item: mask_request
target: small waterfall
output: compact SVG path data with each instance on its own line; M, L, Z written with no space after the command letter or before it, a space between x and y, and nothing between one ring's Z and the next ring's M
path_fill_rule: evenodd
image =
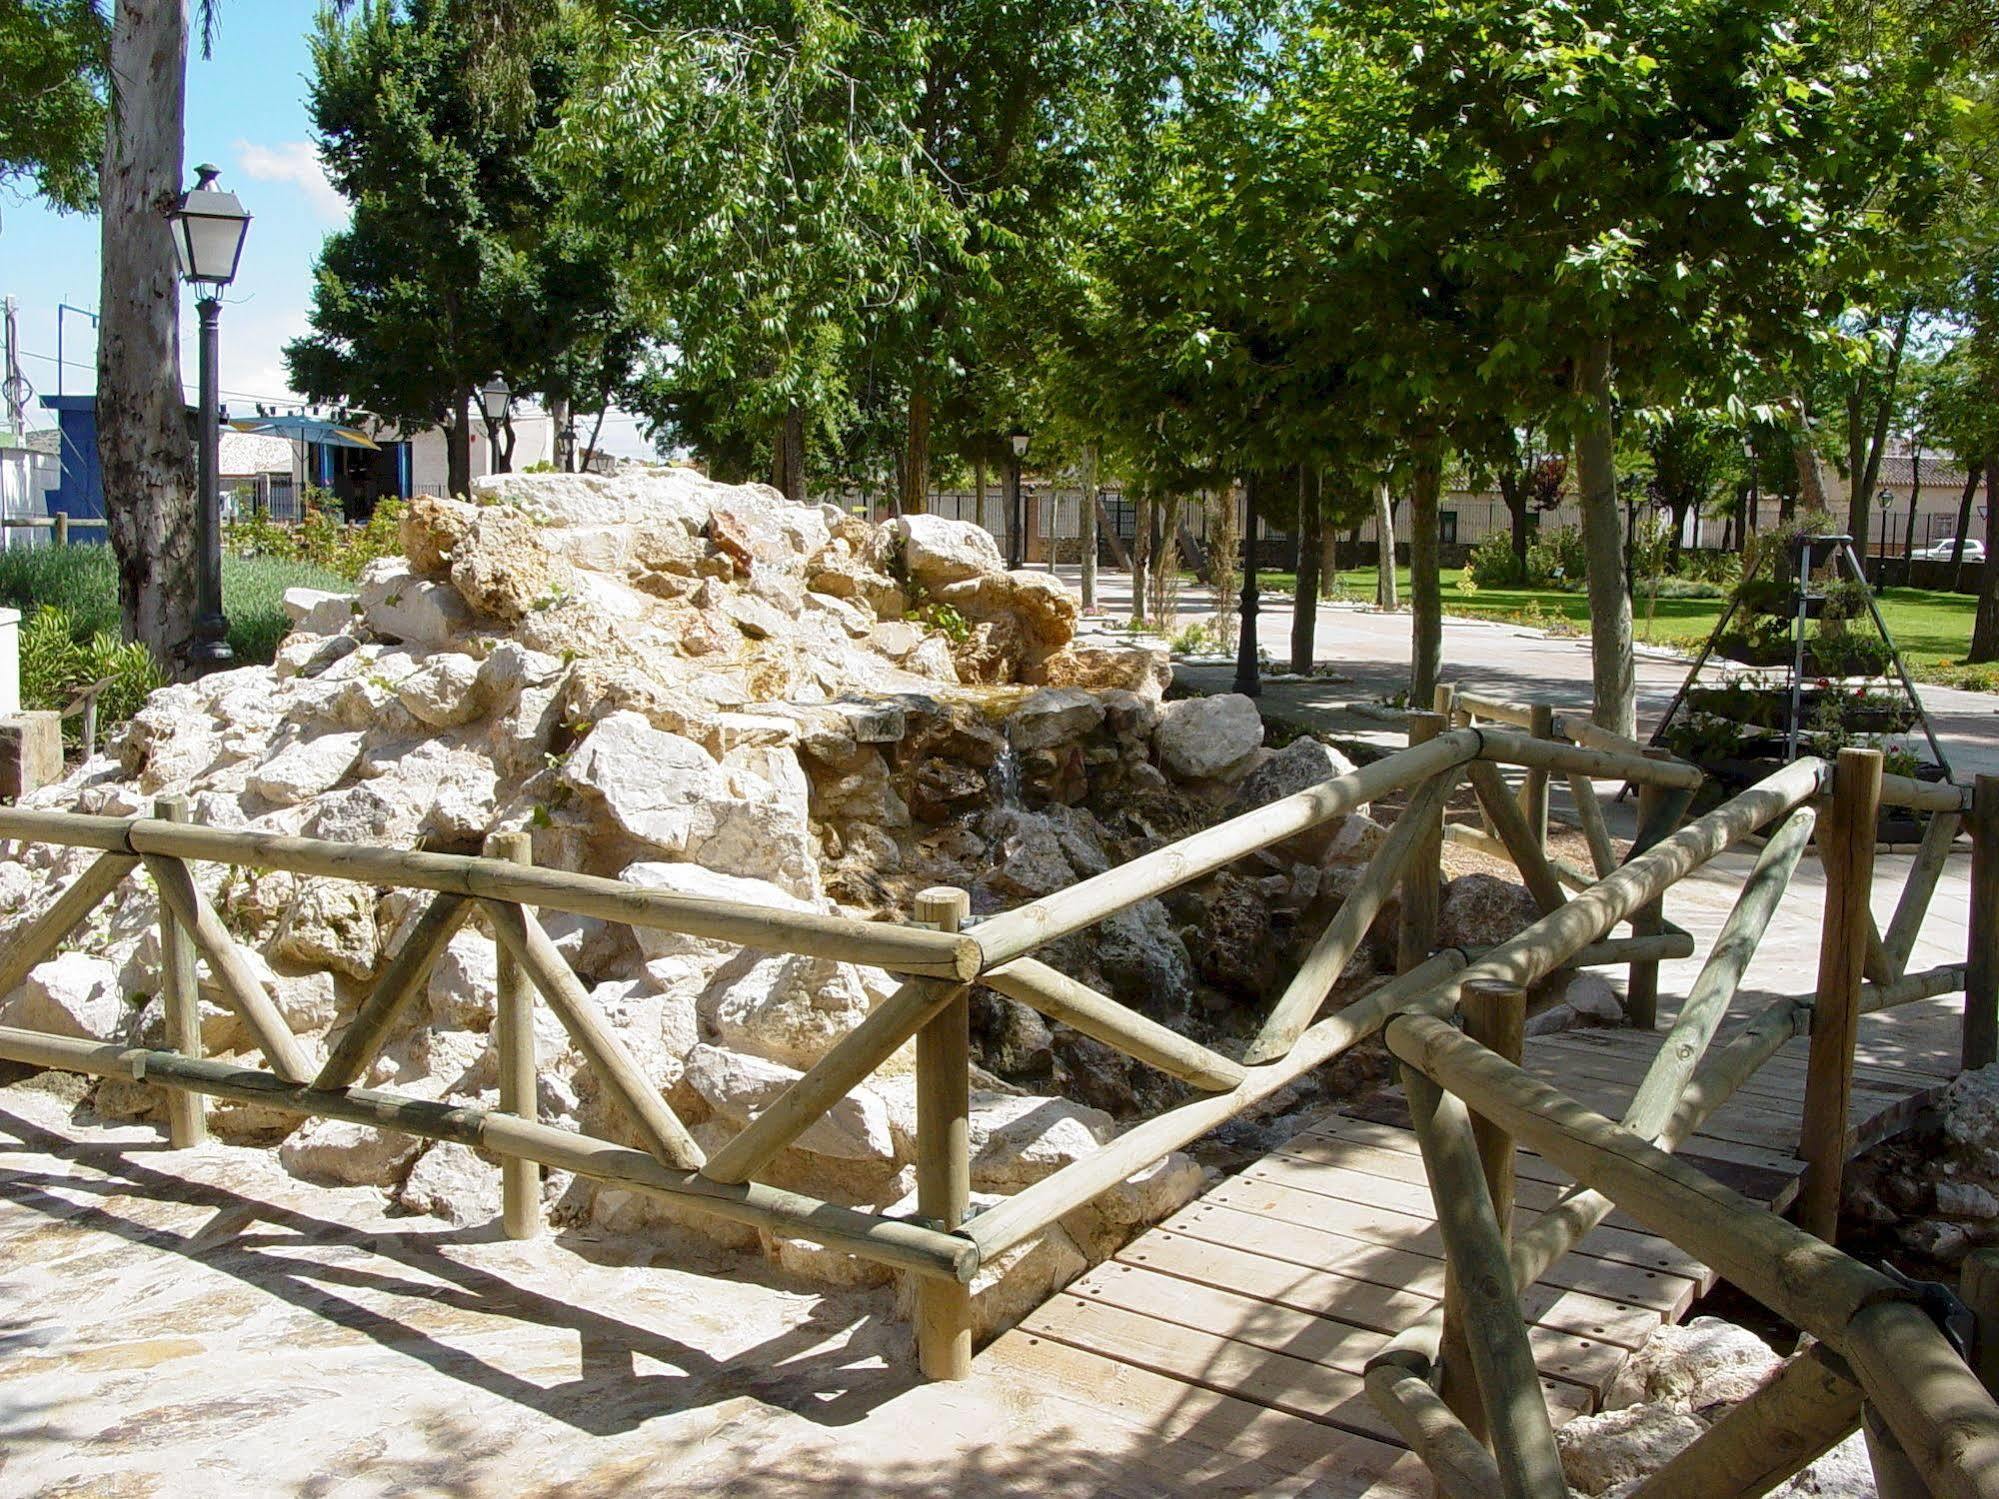
M997 807L1001 809L1023 811L1021 762L1009 735L1007 744L993 765L991 779Z

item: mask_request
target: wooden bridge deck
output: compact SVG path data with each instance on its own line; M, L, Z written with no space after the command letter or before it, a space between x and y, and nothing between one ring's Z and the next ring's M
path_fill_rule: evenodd
M1065 1390L1075 1400L1152 1426L1158 1435L1313 1480L1312 1493L1431 1494L1430 1481L1366 1398L1361 1379L1367 1357L1442 1296L1442 1250L1425 1173L1398 1094L1369 1118L1333 1112L1090 1271L980 1356L983 1365ZM1633 1350L1662 1322L1683 1318L1714 1279L1707 1267L1618 1213L1554 1267L1528 1299L1531 1340L1557 1422L1594 1410ZM1795 1198L1803 1168L1795 1154L1804 1086L1805 1044L1797 1041L1773 1058L1678 1153L1732 1187L1781 1211ZM1859 1043L1849 1149L1856 1153L1900 1130L1956 1072L1961 995L1867 1017ZM1529 1039L1526 1067L1604 1114L1619 1115L1662 1041L1661 1034L1599 1029ZM1814 864L1801 871L1803 908L1788 906L1751 972L1773 990L1809 989L1815 967ZM1963 861L1955 858L1931 908L1915 963L1954 961L1963 954ZM1733 890L1721 870L1715 886L1674 906L1704 954ZM1569 1178L1534 1155L1520 1153L1518 1203L1526 1216L1549 1204ZM1904 861L1883 855L1876 898L1891 902ZM1663 982L1683 993L1698 960ZM1740 1020L1761 1002L1746 990L1734 1011Z

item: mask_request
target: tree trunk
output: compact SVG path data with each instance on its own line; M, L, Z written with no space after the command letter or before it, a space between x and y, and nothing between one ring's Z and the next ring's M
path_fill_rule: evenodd
M1082 497L1079 501L1079 527L1081 535L1081 607L1084 613L1093 613L1097 607L1098 526L1097 507L1098 481L1098 452L1096 443L1085 443L1083 451Z
M1132 560L1132 587L1131 618L1134 623L1142 625L1145 621L1149 551L1149 530L1152 504L1144 496L1134 496L1134 532L1131 552Z
M1375 516L1378 540L1377 587L1376 606L1392 611L1398 607L1396 580L1394 518L1387 480L1378 480L1374 486Z
M601 433L608 410L608 402L604 405L599 407L592 428L589 446L589 455L594 459L601 437Z
M471 444L472 428L470 390L462 389L457 393L455 414L446 431L447 445L447 487L452 495L461 498L469 497L471 478Z
M1598 725L1630 738L1636 735L1632 610L1625 584L1614 454L1611 397L1611 344L1607 338L1590 342L1577 363L1574 383L1581 405L1575 431L1580 505L1587 565L1587 588L1591 618L1593 719Z
M1953 591L1961 591L1963 586L1962 572L1965 540L1969 533L1971 512L1981 477L1981 464L1974 462L1967 465L1967 473L1954 526L1951 562L1954 569L1952 587Z
M1320 486L1322 514L1321 525L1321 554L1319 568L1319 577L1321 598L1337 591L1339 580L1339 530L1324 514L1324 475L1321 469Z
M1857 555L1865 559L1870 525L1870 507L1878 481L1899 379L1899 372L1912 319L1912 309L1905 309L1899 317L1872 420L1872 424L1860 453L1860 464L1850 469L1853 479L1853 490L1849 497L1849 531L1853 538Z
M1298 473L1297 570L1291 643L1292 671L1307 675L1314 669L1316 612L1320 593L1320 571L1323 519L1321 506L1323 474L1311 465L1300 465Z
M901 475L901 514L921 514L926 512L929 471L929 446L932 410L929 395L914 391L909 398L904 457Z
M803 503L807 497L804 416L802 408L792 404L781 423L776 438L776 446L781 450L783 482L775 486L793 503Z
M1441 641L1441 600L1439 510L1442 470L1440 456L1434 451L1425 451L1417 458L1411 495L1411 577L1409 594L1412 619L1412 662L1409 693L1411 707L1422 708L1432 701L1440 669Z
M1922 450L1919 443L1912 446L1910 501L1909 515L1905 531L1903 582L1906 586L1913 582L1913 561L1915 546L1917 512L1921 494L1921 472Z
M187 15L180 0L118 0L112 24L109 59L114 107L100 164L101 260L100 311L96 391L97 440L110 544L118 567L121 622L125 639L144 643L169 672L181 672L195 612L194 465L180 375L178 340L179 292L176 257L163 213L181 190Z
M1798 490L1793 500L1793 510L1784 512L1787 520L1798 502L1802 503L1808 515L1814 512L1831 513L1831 503L1825 486L1819 458L1812 437L1810 415L1801 395L1792 399L1800 421L1793 438L1792 451L1798 479Z
M1528 528L1528 494L1521 484L1519 473L1515 471L1500 474L1499 487L1510 518L1511 544L1517 580L1524 583L1528 576L1529 533Z
M1985 560L1982 564L1977 610L1967 662L1974 663L1999 659L1999 562L1994 562L1999 556L1999 456L1988 456L1985 466L1986 509Z
M564 441L564 434L569 431L573 422L572 400L565 396L555 396L550 398L549 411L556 455L561 461L554 465L563 472L575 472L574 445Z

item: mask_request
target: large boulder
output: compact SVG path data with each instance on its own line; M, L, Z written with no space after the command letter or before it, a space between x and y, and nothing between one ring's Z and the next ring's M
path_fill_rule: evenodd
M717 1116L739 1126L758 1116L803 1075L795 1068L704 1043L693 1048L686 1061L686 1081ZM842 1160L893 1160L896 1150L886 1111L880 1099L864 1086L850 1090L796 1140L797 1150Z
M1010 1192L1031 1184L1092 1153L1116 1134L1110 1115L1060 1098L975 1093L969 1123L972 1183L975 1189Z
M423 1146L423 1139L384 1128L315 1116L289 1135L279 1147L280 1160L290 1172L308 1180L334 1185L387 1186L395 1184Z
M1054 687L1074 687L1096 692L1122 690L1138 693L1157 701L1172 682L1171 655L1163 648L1132 642L1075 640L1042 658L1027 673L1028 680Z
M549 607L574 591L575 581L571 565L545 548L535 526L525 517L507 508L485 509L453 546L450 579L467 604L481 615L508 623L518 622L536 609Z
M811 1066L868 1015L871 1002L853 965L795 954L758 955L745 967L733 964L722 970L702 1006L721 1045L801 1069Z
M1591 1499L1628 1492L1629 1484L1658 1470L1701 1436L1706 1429L1691 1416L1666 1406L1639 1405L1578 1417L1555 1432L1565 1479L1573 1492Z
M1456 877L1445 884L1438 920L1438 942L1442 947L1487 948L1505 942L1539 919L1540 911L1524 887L1490 874L1472 873Z
M416 573L404 558L381 558L364 566L358 581L358 600L364 622L377 636L429 647L445 646L468 635L474 618L461 593L449 584L427 580Z
M105 1041L119 1039L127 1014L120 988L118 966L104 959L78 951L65 952L38 965L19 988L0 1002L0 1024L67 1037Z
M981 574L1004 572L1004 562L992 534L976 524L928 514L900 516L891 525L901 546L903 571L917 585L931 591Z
M1164 705L1154 741L1160 764L1169 774L1184 780L1237 781L1250 771L1263 744L1264 725L1253 700L1237 693L1179 700Z
M1315 739L1302 736L1263 761L1243 779L1236 791L1232 812L1245 812L1319 785L1338 776L1352 773L1356 767L1345 755Z
M1606 1394L1606 1403L1615 1406L1639 1402L1662 1403L1698 1414L1739 1403L1764 1383L1782 1361L1767 1343L1742 1326L1713 1317L1697 1317L1684 1324L1661 1326L1625 1365Z

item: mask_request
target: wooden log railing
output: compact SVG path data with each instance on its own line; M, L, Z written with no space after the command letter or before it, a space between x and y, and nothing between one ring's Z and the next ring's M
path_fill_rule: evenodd
M1459 1316L1478 1412L1434 1403L1409 1383L1436 1375L1442 1329L1422 1325L1391 1341L1367 1387L1452 1487L1539 1493L1551 1483L1545 1417L1525 1403L1514 1297L1618 1207L1728 1272L1839 1355L1926 1474L1954 1475L1962 1464L1911 1403L1879 1392L1867 1364L1891 1348L1924 1364L1960 1426L1983 1439L1988 1414L1903 1312L1879 1310L1884 1278L1728 1196L1668 1154L1789 1039L1812 1034L1830 1090L1851 1073L1852 1020L1871 1011L1965 988L1967 1059L1999 1042L1999 786L1940 787L1872 774L1882 801L1936 814L1887 933L1862 949L1872 975L1845 958L1814 995L1782 1000L1705 1057L1813 828L1813 800L1854 796L1867 771L1803 759L1681 826L1700 773L1560 712L1444 691L1436 715L1416 715L1409 747L974 926L961 891L925 891L916 923L898 926L686 897L531 865L524 835L499 835L481 857L378 848L191 825L167 802L149 819L0 809L0 838L99 850L99 856L0 952L0 994L12 990L132 871L144 866L160 893L170 1048L151 1050L0 1028L0 1056L37 1066L142 1078L189 1100L170 1117L176 1146L199 1139L201 1096L223 1096L474 1145L502 1161L505 1231L522 1238L540 1230L538 1167L566 1170L883 1263L919 1276L918 1360L932 1378L963 1378L971 1359L969 1286L982 1265L1371 1037L1382 1036L1424 1098L1425 1159L1486 1195L1445 1234ZM902 976L902 985L707 1159L601 1017L539 920L547 909L777 951L872 964ZM1405 812L1241 1059L1188 1039L1033 958L1036 949L1395 792L1409 795ZM976 1216L969 1216L967 995L981 982L1196 1088L1206 1095L1158 1115ZM1509 1055L1525 993L1559 969L1592 962L1642 966L1693 954L1693 939L1656 913L1674 884L1740 840L1779 824L1623 1122L1602 1121L1522 1074ZM190 870L206 860L434 893L322 1062L293 1036ZM1543 915L1521 934L1487 951L1435 950L1433 932L1404 941L1400 973L1324 1019L1316 1018L1391 887L1435 890L1444 805L1467 776L1491 824L1490 843L1521 867ZM357 1086L453 934L476 914L495 937L500 963L500 1108L458 1108ZM917 1214L905 1218L822 1202L754 1179L910 1039L918 1056ZM553 1009L643 1148L553 1129L534 1119L532 1005ZM1974 830L1977 888L1967 960L1909 974L1907 961L1960 819ZM1502 1185L1483 1169L1518 1139L1576 1175L1575 1191L1509 1237ZM269 1072L203 1059L187 996L197 949L269 1062ZM1591 870L1553 859L1547 850L1547 789L1558 776L1574 791ZM1620 861L1593 791L1600 778L1647 790L1640 836ZM1464 1034L1451 1025L1468 986L1486 1018ZM1854 868L1842 864L1838 923L1850 933ZM1494 1435L1490 1466L1471 1453L1474 1425ZM1754 1428L1736 1422L1731 1451L1753 1451ZM1808 1381L1761 1404L1791 1411ZM1500 778L1501 766L1525 772L1517 797Z

